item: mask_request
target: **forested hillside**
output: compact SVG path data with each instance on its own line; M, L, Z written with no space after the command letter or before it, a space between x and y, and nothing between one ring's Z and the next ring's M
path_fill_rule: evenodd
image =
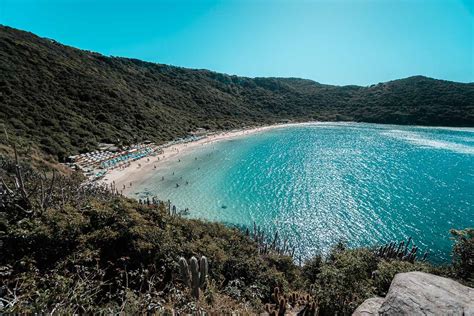
M277 122L283 119L300 120L347 120L384 123L457 126L474 126L474 85L437 80L419 76L379 84L368 87L323 85L309 80L290 78L249 78L227 75L205 70L194 70L124 58L109 57L65 46L51 40L38 37L33 34L0 25L0 120L12 136L21 142L30 142L43 151L61 160L67 155L95 148L97 142L129 142L142 139L161 141L184 135L195 128L226 129L245 125Z
M474 84L464 84L419 77L413 77L367 87L323 85L309 80L274 78L248 78L226 75L204 70L192 70L122 58L112 58L76 49L11 28L0 26L0 122L8 132L0 137L0 150L10 152L16 159L0 154L0 314L92 314L200 314L204 313L330 315L349 315L367 298L387 295L393 277L400 272L423 271L452 278L471 287L474 283L474 229L453 230L453 255L451 265L433 266L411 241L396 241L380 247L350 249L342 242L335 245L328 254L315 256L299 266L282 237L268 235L258 227L228 227L221 224L183 218L166 203L153 200L139 201L125 198L107 187L84 183L82 174L39 170L28 163L36 149L52 158L50 166L70 154L92 149L100 142L129 142L147 139L159 142L185 135L194 128L224 129L287 120L350 120L387 123L466 126L474 126Z

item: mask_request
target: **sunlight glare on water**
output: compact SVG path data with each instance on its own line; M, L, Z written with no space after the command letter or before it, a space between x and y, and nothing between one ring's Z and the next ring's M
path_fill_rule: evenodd
M355 123L319 123L319 124L282 128L204 146L181 158L181 163L174 162L166 169L157 169L156 174L135 189L133 197L155 196L162 200L170 200L181 209L190 208L190 217L250 227L254 221L270 234L277 230L297 247L297 255L307 258L319 252L326 253L338 240L344 240L351 246L370 246L411 237L422 250L430 250L432 261L445 261L449 259L451 244L448 229L474 227L474 129L411 127ZM185 180L190 183L176 188L176 183L184 184ZM168 181L161 181L163 175Z

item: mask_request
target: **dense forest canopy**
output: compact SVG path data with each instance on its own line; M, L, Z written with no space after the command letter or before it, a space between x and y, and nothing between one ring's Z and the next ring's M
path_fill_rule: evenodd
M148 139L160 142L184 135L195 128L226 129L256 124L274 123L286 119L298 121L318 120L329 121L358 121L380 123L456 126L474 126L474 83L460 83L438 80L419 76L377 84L368 87L324 85L310 80L291 78L250 78L227 75L205 70L195 70L125 58L111 57L62 45L52 40L38 37L33 34L0 25L0 120L10 133L60 160L68 155L94 149L98 142L130 142Z

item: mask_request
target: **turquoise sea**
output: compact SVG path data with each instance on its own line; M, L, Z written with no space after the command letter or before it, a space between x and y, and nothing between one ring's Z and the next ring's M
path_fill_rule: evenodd
M155 196L162 200L169 200L180 209L190 208L190 217L222 222L227 224L252 227L254 221L271 235L276 230L297 247L297 254L305 258L320 252L324 254L340 239L352 246L378 245L411 237L422 250L430 250L431 261L440 262L449 260L451 245L449 229L456 228L474 227L474 128L439 128L351 123L317 123L319 124L280 128L203 146L173 162L165 169L157 169L149 179L137 187L130 195L134 197Z

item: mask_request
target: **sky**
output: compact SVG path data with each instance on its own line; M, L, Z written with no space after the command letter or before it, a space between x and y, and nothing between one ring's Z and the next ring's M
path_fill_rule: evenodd
M131 0L0 0L0 24L32 32L40 36L54 39L64 44L109 55L127 57L190 68L208 69L219 72L250 77L297 77L311 79L322 83L342 85L368 85L414 75L423 75L435 78L463 82L474 82L474 0L261 0L177 0L171 1Z

